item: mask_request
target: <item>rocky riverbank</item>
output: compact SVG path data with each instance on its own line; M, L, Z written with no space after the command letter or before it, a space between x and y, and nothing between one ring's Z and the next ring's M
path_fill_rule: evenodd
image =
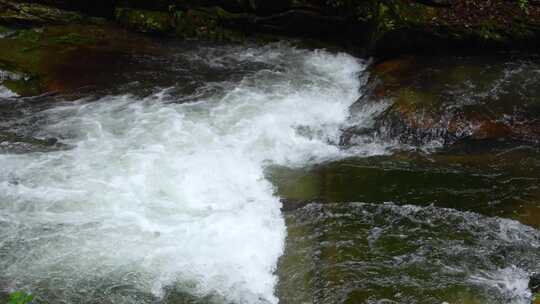
M0 70L5 71L1 78L9 89L24 97L62 88L55 74L64 76L66 62L84 70L94 57L107 56L131 48L145 51L144 37L130 35L117 26L154 36L234 42L253 41L267 42L279 40L285 36L300 38L316 46L344 48L358 54L387 58L407 53L418 53L446 49L483 50L490 53L495 49L537 49L540 30L540 8L535 1L518 1L404 0L360 1L310 0L291 0L269 1L260 0L150 1L125 0L121 1L85 1L42 0L26 1L0 0ZM78 60L81 56L92 57L84 61Z
M130 0L118 1L89 1L35 0L28 3L10 0L0 0L0 23L10 25L32 25L81 22L89 20L82 15L97 16L113 20L129 28L143 32L187 38L200 38L216 40L243 40L249 38L268 39L267 34L309 37L328 43L335 43L373 55L392 55L410 52L431 51L435 49L458 48L537 48L540 29L540 7L536 1L526 0L509 1L505 0L478 1L462 0L376 0L365 1L349 0L345 1L329 0L226 0L180 1L169 0L151 1Z

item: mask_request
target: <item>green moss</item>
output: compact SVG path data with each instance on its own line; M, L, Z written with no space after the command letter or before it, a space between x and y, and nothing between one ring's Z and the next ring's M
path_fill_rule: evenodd
M8 28L0 25L0 36L4 34L6 34L12 31Z
M408 37L405 37L408 31L420 27L424 27L434 20L436 13L434 9L417 3L399 0L368 0L370 1L353 2L349 10L355 12L359 21L368 24L367 28L369 33L366 38L367 40L368 49L376 49L381 45L391 45L398 48L405 42L408 43Z
M43 84L38 77L35 76L33 77L17 80L5 80L2 84L7 88L13 92L15 92L19 95L24 96L33 96L38 95L43 92Z
M468 36L479 41L500 43L504 42L507 38L505 34L505 29L500 27L495 21L491 20L486 20L481 22L476 26L470 28L467 32Z
M100 47L106 50L115 47L117 37L112 37L116 31L101 26L87 25L71 25L69 26L51 26L39 29L26 29L20 30L6 38L0 38L0 69L24 76L20 79L5 80L3 84L11 90L22 96L36 95L49 90L58 90L62 88L61 84L65 80L59 79L65 75L59 71L64 66L68 65L75 66L83 65L86 63L76 61L79 53L99 52ZM106 39L108 43L97 43Z
M59 37L55 37L53 40L54 42L62 44L80 45L84 45L95 44L97 40L93 37L86 37L81 35L77 33L69 33Z
M7 24L41 25L46 24L68 24L75 23L90 22L94 18L89 18L75 12L63 10L35 3L28 3L21 1L9 1L9 6L5 5L0 7L0 22Z
M408 109L406 110L417 112L418 108L433 107L440 99L436 97L436 95L430 92L417 90L409 88L403 88L398 91L396 100L396 104L402 109Z
M21 41L25 43L35 44L39 41L41 34L36 30L21 30L17 32L17 34L14 39Z
M245 35L237 30L223 27L223 24L228 22L232 23L237 20L245 17L241 14L234 14L217 7L207 8L195 9L184 11L175 11L176 31L176 35L185 38L195 37L198 38L223 41L231 41L240 42L245 40Z
M117 21L124 25L142 32L157 33L166 33L171 31L174 27L174 18L167 12L142 10L127 8L117 8L115 11L115 16Z
M16 291L12 293L11 293L9 297L9 301L8 304L27 304L31 303L34 297L32 297L34 296L23 291Z

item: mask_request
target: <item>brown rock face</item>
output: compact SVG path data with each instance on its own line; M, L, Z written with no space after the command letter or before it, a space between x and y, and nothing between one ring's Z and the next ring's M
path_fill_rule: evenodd
M422 144L434 141L448 145L463 139L484 140L508 139L535 143L540 141L540 121L537 117L540 112L540 104L535 83L540 82L540 75L535 71L540 65L539 59L534 56L514 61L495 56L490 58L448 56L437 58L427 58L402 57L375 64L371 69L371 98L369 102L389 102L390 106L378 117L377 127L381 135L399 140L405 143Z

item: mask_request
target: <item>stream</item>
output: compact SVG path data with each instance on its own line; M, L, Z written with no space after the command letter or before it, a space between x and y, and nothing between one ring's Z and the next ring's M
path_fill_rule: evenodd
M371 93L371 62L342 52L303 49L287 43L245 46L169 42L162 47L167 51L159 55L128 54L117 59L121 61L93 83L67 92L22 98L0 85L0 291L27 290L35 295L35 303L234 303L238 304L315 303L530 303L529 276L540 269L540 145L529 137L500 140L445 137L439 132L413 142L394 135L391 124L382 124L378 118L392 107L392 97L374 103ZM524 109L534 114L539 105L538 94L526 83L497 77L487 81L500 87L507 81L512 86L493 93L502 96L512 88L535 96ZM519 73L540 78L536 65L519 65ZM469 108L477 95L460 94ZM468 83L469 94L476 85Z

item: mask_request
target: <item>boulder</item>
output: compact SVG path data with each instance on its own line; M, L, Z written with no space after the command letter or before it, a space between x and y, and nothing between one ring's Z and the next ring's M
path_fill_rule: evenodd
M197 38L224 41L241 41L245 40L245 33L249 32L248 28L253 24L253 17L244 13L231 13L219 7L211 7L207 8L189 9L185 11L175 11L175 17L176 35L185 38Z
M0 24L15 25L22 25L26 26L31 25L58 24L78 23L90 20L91 19L77 13L39 4L27 3L9 0L0 0Z
M88 15L94 16L107 17L112 17L114 10L114 8L118 1L114 0L26 0L28 2L45 5L62 9L67 10L72 10L82 12ZM149 2L155 2L153 1L146 1Z
M304 9L292 9L281 13L263 17L255 17L255 26L261 31L275 33L312 37L318 37L339 36L341 29L345 26L346 20L338 16L325 16L316 11Z
M521 6L518 1L495 0L491 1L443 0L419 0L413 1L397 0L377 1L373 0L362 6L358 18L365 21L369 24L370 32L363 40L368 46L367 52L372 54L387 55L401 54L409 52L431 52L435 50L459 49L464 48L472 49L485 48L517 48L521 47L534 48L540 46L538 39L540 31L540 8L526 4Z
M374 128L367 132L375 132L378 136L408 144L421 146L432 143L446 145L451 145L462 140L512 140L535 143L540 142L540 122L537 118L540 111L540 105L535 84L540 78L535 71L536 67L540 68L540 62L533 58L529 61L514 61L498 56L480 58L473 56L425 56L419 57L406 56L376 63L371 68L371 78L368 84L369 94L366 103L378 103L389 106L377 116ZM342 139L343 144L347 145L358 137L364 135L366 131L353 129L347 131Z
M175 25L173 16L169 12L134 9L121 7L123 8L116 8L115 13L115 18L120 24L141 32L152 33L167 33L172 31Z
M124 66L129 54L139 54L143 55L161 53L162 49L150 38L130 32L111 24L74 24L72 25L52 25L35 28L22 28L13 29L11 34L0 39L0 81L5 87L21 96L33 96L49 92L68 92L86 86L91 86L110 81L107 77L114 74L115 68L120 68Z
M292 0L249 0L249 4L251 9L260 15L269 15L282 12L287 10L291 8L292 4Z

